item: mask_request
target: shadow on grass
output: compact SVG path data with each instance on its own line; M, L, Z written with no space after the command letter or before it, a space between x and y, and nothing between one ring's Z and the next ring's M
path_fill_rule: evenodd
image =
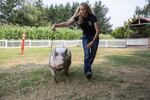
M150 66L150 50L141 50L143 51L139 50L141 51L135 51L131 54L125 55L112 55L106 56L106 58L108 61L109 64L110 62L113 66L118 67L116 66L120 67L122 66L137 67L141 67L150 68L149 64Z

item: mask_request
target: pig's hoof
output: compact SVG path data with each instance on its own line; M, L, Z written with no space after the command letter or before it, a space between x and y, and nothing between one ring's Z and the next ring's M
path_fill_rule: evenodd
M65 72L63 73L65 76L69 76L69 74Z
M54 78L54 83L58 83L59 82L55 79Z
M58 82L59 81L54 81L54 84L57 84Z
M67 76L69 76L69 74L64 74Z

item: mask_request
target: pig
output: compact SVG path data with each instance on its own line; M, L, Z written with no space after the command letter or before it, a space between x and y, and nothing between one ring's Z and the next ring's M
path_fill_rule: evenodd
M71 64L71 52L69 48L63 47L58 47L54 49L51 54L49 58L49 65L51 72L52 75L54 79L54 82L57 83L57 78L56 80L57 73L63 70L64 73L67 77L68 75L68 71Z

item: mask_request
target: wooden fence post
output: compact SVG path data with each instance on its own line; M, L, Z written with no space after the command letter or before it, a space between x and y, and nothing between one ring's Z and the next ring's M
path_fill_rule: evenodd
M5 46L7 49L8 45L8 40L5 40Z

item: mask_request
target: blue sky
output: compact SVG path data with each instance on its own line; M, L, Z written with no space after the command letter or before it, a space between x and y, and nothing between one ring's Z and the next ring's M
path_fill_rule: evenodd
M147 2L144 0L101 0L103 5L105 5L109 10L108 14L106 15L111 17L110 23L114 25L112 27L113 29L115 28L123 25L124 23L124 21L126 21L133 16L134 12L136 8L136 6L143 7ZM87 1L87 0L43 0L44 4L44 5L57 4L66 4L68 2L72 3L73 2L80 2L78 3L82 2ZM89 1L90 4L94 4L96 0L88 0Z

